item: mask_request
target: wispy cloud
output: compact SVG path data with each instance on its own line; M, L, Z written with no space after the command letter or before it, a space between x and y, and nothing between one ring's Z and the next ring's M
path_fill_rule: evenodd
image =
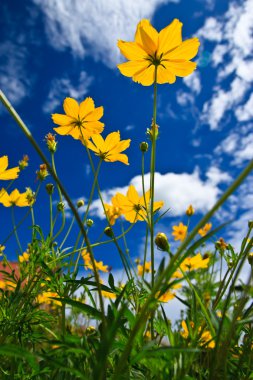
M92 82L93 78L87 75L86 71L81 71L77 81L73 81L73 79L66 75L61 78L54 78L51 84L48 96L48 98L43 107L43 112L48 113L55 111L65 97L71 97L81 101L87 93L90 86Z
M115 67L115 64L119 62L120 58L117 46L117 39L123 39L130 40L133 38L136 26L138 22L141 18L151 18L158 7L169 2L179 2L179 0L130 0L126 3L121 0L84 0L80 1L76 0L69 1L55 0L33 0L41 9L45 13L46 29L50 44L57 50L71 49L72 53L77 56L82 57L86 55L90 55L96 60L100 60L106 65L110 67Z

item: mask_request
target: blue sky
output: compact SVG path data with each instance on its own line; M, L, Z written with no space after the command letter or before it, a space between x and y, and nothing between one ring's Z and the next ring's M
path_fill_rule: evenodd
M157 199L163 200L171 210L157 229L166 233L171 241L171 226L180 221L186 222L184 211L190 203L196 208L196 214L192 219L192 226L214 204L220 194L232 181L252 157L253 147L252 117L253 113L253 97L251 93L253 78L253 1L195 0L121 0L78 0L69 2L64 0L29 0L25 2L2 0L0 7L0 85L45 151L44 135L54 131L50 113L61 113L63 99L69 96L81 101L87 96L91 96L97 106L104 106L104 135L120 129L122 139L132 139L128 152L130 167L119 163L104 163L100 176L100 185L108 201L118 188L123 192L133 182L140 190L141 156L138 144L146 139L145 133L151 122L152 114L152 87L143 87L122 76L115 66L123 60L117 48L117 39L132 41L137 23L142 18L148 18L158 30L166 26L176 17L183 22L183 40L197 35L202 43L196 60L198 64L196 72L187 78L178 78L175 84L158 86L158 123L160 127L160 137L157 144L156 189ZM74 200L89 196L92 178L86 154L82 146L71 138L58 136L59 145L56 157L57 172ZM35 172L41 163L30 145L1 105L0 110L1 130L0 155L7 154L13 167L24 153L30 156L29 168L23 173L15 184L22 192L27 185L35 189L37 185ZM233 244L238 244L247 229L247 221L252 218L253 179L251 175L212 221L214 227L228 220L235 219L221 234ZM133 258L142 254L144 224L138 223L129 237L129 248ZM43 185L34 213L47 234L48 224L48 206L46 193ZM95 256L116 268L120 266L120 261L114 248L107 246L95 251ZM95 222L91 240L104 229L105 223L99 202L94 200L91 216ZM0 240L4 241L11 227L10 211L1 207L2 218L5 222L1 229ZM24 249L30 236L29 218L22 228L21 239ZM15 258L17 251L15 242L12 238L8 243L6 252L10 258ZM16 210L16 220L21 219L26 210ZM148 156L145 173L149 173Z

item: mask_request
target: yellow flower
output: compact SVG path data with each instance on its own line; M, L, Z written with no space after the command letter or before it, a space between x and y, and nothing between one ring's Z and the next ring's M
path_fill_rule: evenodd
M48 291L47 292L43 292L43 293L38 295L37 298L37 302L40 304L44 304L48 305L52 304L52 303L56 305L61 306L62 304L61 302L50 298L52 297L59 298L58 294L54 292Z
M153 85L155 78L155 67L157 67L157 83L161 84L166 83L174 83L177 76L184 77L192 73L196 67L196 63L189 61L196 56L200 44L198 38L194 38L183 41L181 33L182 24L178 19L174 19L170 24L159 32L150 24L149 20L144 19L139 22L135 35L135 42L118 41L118 46L121 52L129 61L118 65L120 72L127 77L132 77L134 81L146 86Z
M212 227L212 223L206 223L203 228L202 228L198 231L199 235L201 235L203 237L210 231Z
M29 203L27 197L27 192L21 193L17 190L18 189L13 190L9 195L5 189L2 189L0 192L0 203L1 203L6 207L14 206L15 205L21 207L29 206Z
M110 299L115 299L116 297L115 293L110 292L102 290L101 292L102 296L103 296Z
M187 339L189 335L189 330L185 320L183 320L181 324L182 324L183 331L181 332L181 336L185 339ZM194 327L194 322L191 321L189 322L192 330Z
M29 257L30 255L26 252L24 252L23 255L19 255L19 256L18 258L20 263L27 262L29 261Z
M182 241L186 238L187 232L188 227L182 223L180 222L178 226L173 226L172 228L173 230L172 235L174 236L174 240L178 240Z
M206 330L202 332L199 338L199 344L200 346L204 346L207 348L213 348L215 347L215 343L210 332ZM182 325L183 331L181 331L181 336L185 339L187 339L189 336L189 329L184 319L182 322ZM190 321L189 323L192 330L193 328L194 330L194 322ZM198 333L200 333L202 329L199 326Z
M15 167L7 170L8 164L8 156L4 156L0 157L0 180L9 180L16 179L18 176L20 170L19 167Z
M105 204L105 212L109 221L110 225L114 225L116 220L121 214L121 208L119 207L107 204Z
M181 288L182 286L181 284L177 284L175 285L174 285L168 290L160 296L159 297L160 292L158 292L156 296L160 302L164 302L165 303L171 300L175 297L176 293L171 290L173 290Z
M125 140L120 140L120 131L117 132L113 132L108 135L104 141L103 137L100 135L93 135L91 138L93 142L89 141L86 141L85 144L89 149L95 152L95 154L105 161L108 162L112 162L119 161L127 165L128 165L128 159L127 155L120 153L129 147L131 139Z
M86 249L84 250L83 250L81 254L85 263L84 265L87 270L89 269L93 271L93 268L90 255L87 251ZM102 261L98 262L95 260L94 259L95 265L97 270L104 272L109 272L108 265L104 265Z
M147 219L147 214L149 211L150 191L146 191L145 196L140 196L133 185L130 185L126 196L120 193L116 193L116 194L112 199L112 203L115 207L119 207L122 211L122 213L127 221L131 223L138 221L142 221ZM154 202L154 211L158 210L163 206L164 202L163 201ZM146 209L146 206L147 205L148 210ZM146 199L146 203L145 205L145 201Z
M180 268L184 271L190 270L188 271L199 269L207 268L210 260L210 258L208 257L204 259L203 258L199 252L198 254L192 257L187 257L189 258L184 259L180 266Z
M144 274L142 273L151 273L151 262L145 262L145 264L143 265L137 265L138 275L141 276Z
M98 120L103 116L103 107L99 107L95 108L94 102L92 98L88 97L83 101L79 104L76 100L71 98L67 98L64 100L63 107L66 115L60 114L52 114L52 118L54 123L59 125L59 127L53 129L59 134L62 135L71 135L75 139L81 139L79 138L89 139L92 135L101 133L104 128L104 124Z
M189 206L186 211L186 215L190 217L191 216L195 213L195 211L192 205L189 205Z

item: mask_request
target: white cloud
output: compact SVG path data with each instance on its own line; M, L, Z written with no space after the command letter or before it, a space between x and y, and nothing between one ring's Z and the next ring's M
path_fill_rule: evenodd
M0 49L1 62L0 67L0 86L2 90L13 104L16 105L20 103L25 97L30 86L30 78L29 80L25 69L27 58L27 52L25 47L21 46L17 47L16 45L9 41L8 41L1 44Z
M48 113L55 111L57 107L61 104L64 97L71 97L76 99L82 101L84 96L87 94L89 87L92 82L93 78L88 76L85 71L81 71L78 79L75 84L72 79L70 79L67 75L62 78L56 78L52 81L48 96L48 98L43 107L43 112Z
M200 73L197 71L194 72L194 73L188 76L183 78L183 80L187 87L189 87L193 93L195 93L197 96L201 91L201 86Z
M132 40L134 35L136 26L141 18L151 18L158 7L169 2L177 2L180 0L129 0L127 3L123 0L74 0L70 1L56 0L33 0L41 9L45 13L46 27L47 34L50 42L53 47L58 50L63 50L70 49L74 55L82 57L86 55L91 55L96 60L102 60L104 64L110 67L114 67L119 62L120 58L119 52L117 46L117 39Z
M211 129L219 129L228 111L231 111L240 122L244 117L240 111L236 112L236 108L240 105L240 110L244 111L244 102L247 94L253 81L253 63L252 59L253 47L252 27L253 23L253 0L248 0L239 2L231 1L228 10L224 15L217 18L210 17L205 21L204 26L196 33L200 38L212 42L216 44L212 53L213 66L217 68L217 75L215 79L216 84L211 98L204 104L202 122L209 124ZM234 76L229 89L227 91L223 89L230 75Z
M155 190L156 200L163 200L165 203L163 210L170 208L170 212L166 216L179 216L184 214L189 204L193 205L197 212L203 213L209 210L214 204L216 202L220 192L218 185L223 182L229 182L231 178L227 173L223 173L217 167L211 167L206 174L207 179L205 181L201 179L197 168L192 174L184 173L179 174L175 173L170 173L162 174L157 172L155 175ZM117 192L126 194L128 186L125 186L121 188L113 188L102 192L105 202L106 203L110 203L111 197ZM92 203L91 210L92 215L97 215L100 219L104 218L104 214L99 200L96 200ZM142 185L141 176L136 176L130 181L136 188L140 195L142 191ZM145 186L147 190L149 187L149 174L145 174Z
M236 115L238 120L241 121L248 121L253 118L253 94L251 94L251 95L247 102L242 106L237 108L235 112Z

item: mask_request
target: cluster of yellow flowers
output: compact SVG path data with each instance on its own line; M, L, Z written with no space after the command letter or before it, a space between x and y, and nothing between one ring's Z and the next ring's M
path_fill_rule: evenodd
M198 338L199 345L204 347L213 349L215 346L215 342L209 330L202 331L201 326L198 330L199 337ZM187 324L185 320L182 321L182 326L183 330L181 333L181 334L184 339L188 339L188 338L190 334ZM190 331L193 332L195 325L194 327L194 322L190 321L189 323L190 327Z

